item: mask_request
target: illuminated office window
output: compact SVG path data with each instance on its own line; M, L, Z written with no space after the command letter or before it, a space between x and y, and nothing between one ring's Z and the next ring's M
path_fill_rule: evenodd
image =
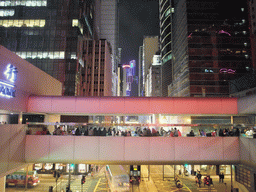
M1 20L0 22L0 26L9 27L44 27L45 25L45 20Z
M79 27L81 34L83 34L83 28L79 22L78 19L73 19L72 22L72 27Z
M26 59L30 58L34 59L38 58L39 59L64 59L65 57L65 52L63 51L58 51L54 52L17 52L15 53L23 59Z
M47 6L47 0L41 0L43 1L39 0L18 0L14 1L0 1L0 6L21 6L19 5L26 6L30 6L34 7L39 6Z
M71 55L71 59L77 59L76 53L74 52L72 52Z
M78 19L73 19L72 22L72 27L74 27L78 26Z
M2 17L13 16L15 14L15 10L13 9L0 9L0 17Z

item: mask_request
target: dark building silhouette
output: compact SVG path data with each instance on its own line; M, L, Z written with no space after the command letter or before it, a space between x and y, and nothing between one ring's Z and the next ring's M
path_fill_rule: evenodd
M171 33L172 27L171 20L174 9L171 5L171 1L169 0L160 0L159 3L160 23L160 48L162 60L161 62L162 64L162 73L161 71L162 77L162 96L168 96L168 85L170 85L172 81L172 31Z
M241 1L234 3L229 0L224 1L216 0L218 1L208 0L204 1L194 0L172 0L170 8L173 12L171 15L171 31L172 39L171 44L172 74L172 82L169 86L169 96L195 97L202 96L216 97L221 96L229 96L229 81L239 77L252 71L251 49L250 42L250 35L248 17L248 8L247 1ZM163 82L166 81L163 73ZM164 63L162 67L164 71Z
M24 1L17 0L13 1L2 1L0 7L5 16L0 18L0 43L4 46L18 55L62 82L63 84L63 95L76 95L77 71L83 66L83 62L81 58L81 50L79 48L83 38L93 38L94 33L93 30L93 1L56 0L40 1L35 0L29 1Z

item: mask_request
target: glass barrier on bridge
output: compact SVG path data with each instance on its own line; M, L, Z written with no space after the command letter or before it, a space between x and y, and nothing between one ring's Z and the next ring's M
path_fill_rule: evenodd
M231 124L163 124L159 125L151 124L100 124L78 123L27 123L27 135L52 135L75 136L122 136L145 137L158 137L156 136L165 137L203 137L226 136L237 136L256 137L256 125L243 125L243 126Z

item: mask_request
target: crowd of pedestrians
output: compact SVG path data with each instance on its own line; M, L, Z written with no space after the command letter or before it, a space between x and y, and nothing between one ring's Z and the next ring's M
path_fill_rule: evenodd
M100 127L83 127L85 128L79 127L75 127L72 129L66 129L62 126L55 126L54 132L50 133L46 126L41 129L43 130L39 130L35 132L35 135L67 135L82 136L80 135L87 136L139 136L143 137L154 136L175 137L182 136L182 135L179 129L175 128L171 128L171 129L167 131L162 128L158 129L160 130L158 131L154 128L144 127L146 128L137 127L134 131L132 130L123 130L116 128L108 127L110 128ZM31 129L27 130L27 134L32 134Z
M120 129L112 127L107 128L105 127L74 126L74 127L68 129L63 126L56 126L55 124L55 129L51 134L49 130L45 126L33 134L40 135L67 135L82 136L80 135L87 136L131 136L150 137L154 136L171 137L181 137L182 135L181 131L175 127L170 129L166 130L162 127L158 129L154 128L144 127L145 128L138 127L132 130L128 129ZM202 129L200 129L195 133L193 129L188 133L183 136L192 137L196 136L203 137L209 137L209 136L213 137L217 136L224 137L229 136L252 135L254 134L253 130L242 130L241 133L239 128L234 128L230 129L226 128L224 129L220 128L219 130L215 129L215 130L210 132L206 132ZM32 134L31 129L27 130L27 134Z

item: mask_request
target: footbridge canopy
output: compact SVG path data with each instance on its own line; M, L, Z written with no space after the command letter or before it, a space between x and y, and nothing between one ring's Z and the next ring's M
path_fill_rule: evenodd
M158 114L168 114L172 115L179 114L179 115L183 114L220 115L234 115L238 114L237 98L190 98L152 97L81 97L59 96L31 96L29 99L27 112L32 113L77 114L82 114L84 115L89 114L100 115L102 114L107 115L135 115Z

